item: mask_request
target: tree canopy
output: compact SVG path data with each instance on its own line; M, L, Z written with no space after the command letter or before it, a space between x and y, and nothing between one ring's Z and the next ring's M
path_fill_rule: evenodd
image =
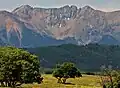
M36 81L36 76L39 75L39 71L40 63L37 56L33 55L28 52L23 50L24 49L20 49L13 47L0 47L0 79L1 83L4 82L6 82L6 86L15 86L16 83L19 82L31 83L35 81Z
M66 62L61 65L57 65L53 73L53 76L57 78L58 78L58 82L59 84L61 80L62 83L65 83L67 78L71 78L80 77L82 76L80 72L75 66L74 64L69 62ZM62 82L61 79L61 78L63 78Z
M109 66L106 68L107 67L101 68L101 80L102 84L104 87L102 88L120 88L120 70L114 70Z

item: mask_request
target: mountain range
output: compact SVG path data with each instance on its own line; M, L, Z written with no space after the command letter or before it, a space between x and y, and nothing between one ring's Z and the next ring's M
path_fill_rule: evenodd
M120 11L106 12L102 12L104 11L97 10L89 6L85 6L81 8L76 7L78 6L70 5L72 6L67 5L59 8L42 8L32 7L28 5L23 5L19 7L10 12L6 11L0 11L0 45L2 46L6 45L10 45L18 47L33 47L46 46L55 45L66 44L70 43L80 45L85 45L90 43L109 44L120 44Z

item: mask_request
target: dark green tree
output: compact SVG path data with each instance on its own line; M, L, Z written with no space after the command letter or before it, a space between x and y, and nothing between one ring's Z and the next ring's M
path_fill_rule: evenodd
M73 63L67 62L65 63L64 63L61 65L57 65L53 73L54 74L52 75L58 79L58 83L61 83L65 84L66 80L69 78L82 77L82 76L80 72L75 66Z
M21 49L20 49L13 47L0 47L0 79L1 83L5 82L7 84L4 86L8 86L15 87L15 86L17 82L26 83L31 83L37 80L36 79L36 78L39 74L39 70L40 64L37 56L33 55L28 52Z

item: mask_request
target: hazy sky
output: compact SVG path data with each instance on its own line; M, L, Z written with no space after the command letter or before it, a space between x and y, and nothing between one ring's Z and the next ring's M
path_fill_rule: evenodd
M120 11L120 0L0 0L0 10L10 10L8 11L12 10L17 7L23 5L27 4L32 6L41 7L57 7L62 6L68 4L77 5L79 7L86 6L84 5L89 5L97 9L102 9L100 10L107 11L117 10L119 9Z

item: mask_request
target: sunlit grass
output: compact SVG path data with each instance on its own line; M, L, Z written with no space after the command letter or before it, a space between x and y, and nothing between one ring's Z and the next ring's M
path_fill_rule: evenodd
M78 78L72 79L71 78L67 80L67 83L69 84L59 84L57 83L57 79L53 77L51 76L53 75L43 75L44 78L43 83L39 84L41 85L35 84L26 84L22 85L22 87L27 88L102 88L100 85L100 78L97 76L91 76L83 75L83 77L82 78Z

